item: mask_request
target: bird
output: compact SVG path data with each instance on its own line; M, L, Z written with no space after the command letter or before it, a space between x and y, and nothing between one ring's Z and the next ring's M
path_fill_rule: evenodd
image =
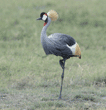
M42 20L44 21L44 25L41 32L41 43L45 53L46 53L46 55L52 54L58 56L62 57L63 58L59 60L60 65L62 69L61 82L60 90L59 99L62 99L62 88L64 76L65 63L67 59L69 59L71 57L79 57L77 58L81 59L81 50L78 44L75 40L74 38L69 35L68 35L61 33L55 33L48 36L47 36L46 32L49 25L50 25L51 21L56 21L58 18L58 14L55 10L51 10L47 13L45 12L41 12L40 16L41 17L36 20Z

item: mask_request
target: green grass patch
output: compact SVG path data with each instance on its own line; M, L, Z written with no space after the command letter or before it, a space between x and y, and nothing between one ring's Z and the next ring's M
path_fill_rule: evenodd
M105 6L106 2L105 0L91 0L87 1L81 0L68 0L62 1L58 0L56 1L42 0L42 2L38 0L22 0L24 1L18 0L19 1L11 0L0 0L0 110L20 110L24 109L29 110L41 109L46 110L75 110L79 109L86 110L88 109L93 110L106 110L106 51L106 23L105 21L106 17L106 10ZM51 9L58 11L59 17L56 22L52 22L47 31L47 35L54 33L64 33L72 36L77 41L80 46L82 54L82 59L80 60L77 58L71 58L66 61L64 78L62 96L63 100L58 100L60 88L62 70L59 64L60 57L57 57L53 55L46 56L44 52L41 44L40 39L41 30L43 26L43 21L41 22L36 20L40 15L41 12L47 12Z

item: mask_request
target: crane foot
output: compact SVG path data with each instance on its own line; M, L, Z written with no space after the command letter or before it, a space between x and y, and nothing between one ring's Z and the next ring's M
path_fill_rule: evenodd
M60 99L58 100L62 99L60 95L58 99Z

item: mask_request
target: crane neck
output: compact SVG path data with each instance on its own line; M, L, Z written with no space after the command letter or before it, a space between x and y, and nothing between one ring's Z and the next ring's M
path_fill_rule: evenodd
M44 22L44 26L41 32L41 39L43 37L47 37L46 31L51 22L51 20L48 16L48 20L47 24L45 23Z
M47 43L49 42L49 38L47 36L46 31L51 22L51 19L48 17L47 25L46 23L41 32L41 43L46 54L49 54L49 51L47 49Z

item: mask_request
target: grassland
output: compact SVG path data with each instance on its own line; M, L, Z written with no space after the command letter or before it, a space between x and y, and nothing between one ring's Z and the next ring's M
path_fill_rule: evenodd
M106 2L105 0L56 0L58 1L42 0L0 0L0 110L36 110L34 109L42 110L56 110L54 109L63 110L105 110L106 108L106 10L105 6ZM51 8L55 10L59 13L59 18L56 22L52 22L47 31L47 34L56 33L56 32L63 33L70 35L75 38L80 46L82 54L82 59L80 60L77 58L70 58L66 63L64 82L62 95L63 99L58 101L59 92L60 88L61 77L62 70L58 61L62 58L51 55L46 57L41 45L40 40L40 36L41 30L43 26L43 21L36 21L42 11L48 12Z

